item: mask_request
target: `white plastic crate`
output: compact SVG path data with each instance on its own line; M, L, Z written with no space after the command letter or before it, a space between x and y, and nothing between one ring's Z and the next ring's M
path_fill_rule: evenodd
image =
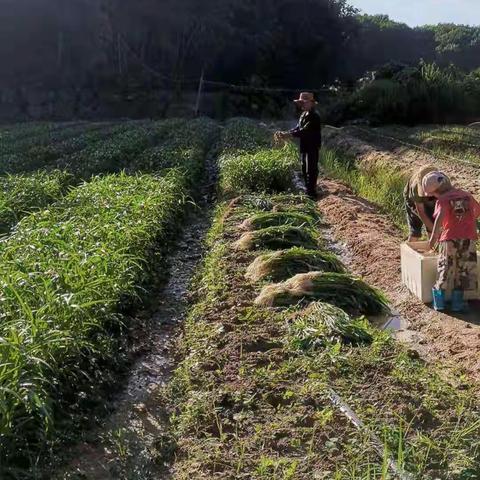
M401 245L401 259L402 281L409 289L414 294L424 303L430 303L433 301L432 294L432 289L437 279L438 269L438 256L429 252L429 242L408 242ZM480 298L480 292L478 291L469 291L465 293L466 299L472 300ZM480 252L478 258L479 266L478 270L480 282ZM451 295L451 291L447 291L447 300Z

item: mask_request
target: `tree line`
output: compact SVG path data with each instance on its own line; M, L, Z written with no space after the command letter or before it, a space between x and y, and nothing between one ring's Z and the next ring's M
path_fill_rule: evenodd
M318 87L335 82L353 83L367 71L376 69L388 62L415 66L422 59L445 67L452 63L468 72L480 67L480 28L449 24L411 28L382 15L372 16L362 15L345 0L137 0L133 2L114 0L4 0L0 14L0 60L4 66L0 73L0 87L7 88L34 85L47 89L68 88L101 88L128 83L144 88L163 86L178 91L195 89L202 70L207 78L222 82L258 86L290 88Z

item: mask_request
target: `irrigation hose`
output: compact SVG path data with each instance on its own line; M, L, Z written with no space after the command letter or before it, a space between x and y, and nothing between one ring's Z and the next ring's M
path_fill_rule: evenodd
M427 153L435 158L439 156L443 156L445 158L455 162L464 164L475 168L480 169L480 165L475 163L452 156L448 154L436 154L431 150L427 148L404 141L394 137L383 134L373 130L369 130L356 126L348 126L361 132L381 138L396 142L402 145ZM343 131L346 127L335 127L328 125L325 126L334 130Z
M358 416L346 402L332 389L329 391L329 398L334 405L340 410L357 429L367 434L371 441L376 452L380 458L384 459L386 453L383 445L378 436L369 430ZM389 455L388 462L388 467L394 476L400 480L413 480L412 476L404 471L398 464L393 457Z

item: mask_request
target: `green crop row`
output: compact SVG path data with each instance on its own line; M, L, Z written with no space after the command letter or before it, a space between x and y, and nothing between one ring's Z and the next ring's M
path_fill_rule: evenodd
M70 170L70 172L57 170L49 171L42 170L37 172L0 177L0 233L5 233L25 215L31 212L45 207L61 197L69 185L73 185L83 178L87 179L95 169L100 173L106 173L119 167L112 167L112 156L120 161L123 166L128 166L128 172L133 173L141 171L145 173L158 172L166 168L181 167L188 173L188 177L193 183L198 180L203 170L205 154L218 133L218 124L213 121L199 119L189 122L182 120L170 120L156 123L149 131L148 123L138 128L129 123L113 127L101 135L111 135L101 142L100 137L93 137L93 133L83 135L68 142L69 148L84 146L88 141L89 147L55 162L56 166ZM145 140L151 138L154 143L166 138L159 146L148 149L142 153ZM96 158L93 169L90 158L85 157L89 153ZM127 164L129 157L131 162Z
M20 148L17 152L4 155L0 157L0 174L17 173L27 172L42 168L50 168L58 159L72 154L86 148L91 147L113 135L119 134L134 126L131 122L118 125L112 125L106 124L100 128L96 126L90 129L84 129L82 132L63 140L57 142L45 143L41 140L35 145L23 152Z
M111 369L118 347L117 339L125 321L123 310L137 301L146 287L164 267L163 255L187 203L192 180L199 181L198 173L205 159L208 142L213 141L216 124L208 122L203 130L196 120L196 131L190 131L193 148L183 157L181 168L171 168L158 175L121 173L94 178L69 192L62 200L21 220L11 236L0 243L0 274L2 286L0 297L0 436L0 474L15 465L35 460L40 448L65 430L67 417L74 413L80 387L90 393L101 380L106 368ZM125 158L134 158L147 142L156 141L171 132L173 138L178 121L167 121L150 129L125 136L111 145L116 159L126 147ZM178 159L170 159L168 167L178 163ZM108 160L107 150L101 150Z
M0 147L0 157L3 162L7 161L7 156L10 155L28 154L29 150L34 150L43 147L48 147L49 145L59 143L87 132L102 129L112 124L110 123L101 122L95 123L82 123L77 123L60 126L55 124L49 128L47 128L43 131L41 130L36 134L18 139L15 137L2 143Z
M99 178L74 190L54 206L25 218L11 237L0 245L0 275L2 284L0 300L0 430L2 459L30 441L40 442L54 433L60 408L66 390L75 390L75 384L88 374L79 367L83 364L95 365L95 359L108 357L114 354L111 330L122 325L121 306L139 294L138 287L145 281L156 246L167 241L169 231L182 211L187 193L184 175L176 170L163 177L115 175Z
M296 154L293 144L288 144L278 149L272 149L272 133L265 127L252 120L239 118L228 121L225 127L219 147L220 188L224 195L233 196L248 192L280 192L292 189L295 170L297 165Z
M72 176L66 172L56 171L48 172L40 171L32 174L28 174L10 175L0 178L0 233L6 233L25 215L35 210L39 210L58 200L66 193L67 189L72 182Z
M264 125L255 120L239 117L227 121L223 132L220 150L220 155L231 154L238 154L240 151L252 153L260 149L272 146L272 132Z
M0 128L0 139L4 148L8 145L9 146L20 143L25 139L30 139L37 138L57 130L63 130L64 128L82 124L86 124L86 122L64 122L60 123L44 122L32 122L18 123L6 125L2 125Z
M142 152L158 143L166 135L170 132L176 120L166 120L168 121L148 122L135 125L98 144L94 144L73 154L57 160L54 164L56 168L70 172L76 177L86 179L94 175L106 172L115 173L127 168Z
M127 170L135 172L139 171L144 172L160 171L169 168L180 168L187 169L189 173L189 177L194 180L198 180L199 175L203 168L204 160L206 152L217 139L219 132L219 128L218 123L207 118L200 118L191 121L183 120L173 120L169 121L168 125L170 129L169 135L165 135L165 140L156 146L146 150L132 161Z
M415 480L446 478L454 480L476 477L480 460L479 442L480 422L474 390L464 381L461 389L454 387L432 368L365 319L347 313L336 306L360 298L357 293L346 293L343 286L313 285L317 293L328 292L328 296L312 296L312 279L327 278L335 284L339 275L318 272L297 276L273 287L269 275L287 275L319 266L330 269L339 266L315 257L315 253L296 248L288 255L267 253L267 275L253 279L252 272L258 269L259 251L238 251L238 239L244 236L244 229L256 223L248 220L259 215L264 221L264 211L280 212L283 220L288 212L293 212L292 220L298 221L297 213L312 210L301 197L255 197L250 195L220 208L209 237L209 252L196 285L198 302L191 308L179 349L182 359L167 393L171 415L173 440L167 444L176 444L172 476L177 480L217 478L294 479L383 480L396 477L390 460L395 462L397 470ZM273 288L286 295L285 285L298 291L297 301L288 308L270 308L256 301L261 292ZM338 394L353 410L366 427L358 430L338 404ZM165 461L166 451L160 451L158 461ZM374 299L364 286L359 291ZM318 221L313 215L308 224Z

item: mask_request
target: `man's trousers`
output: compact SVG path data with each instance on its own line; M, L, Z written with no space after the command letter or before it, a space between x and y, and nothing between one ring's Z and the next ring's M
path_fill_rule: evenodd
M319 149L313 149L306 152L301 152L302 167L302 171L308 196L316 197L317 189L317 183L319 172Z

